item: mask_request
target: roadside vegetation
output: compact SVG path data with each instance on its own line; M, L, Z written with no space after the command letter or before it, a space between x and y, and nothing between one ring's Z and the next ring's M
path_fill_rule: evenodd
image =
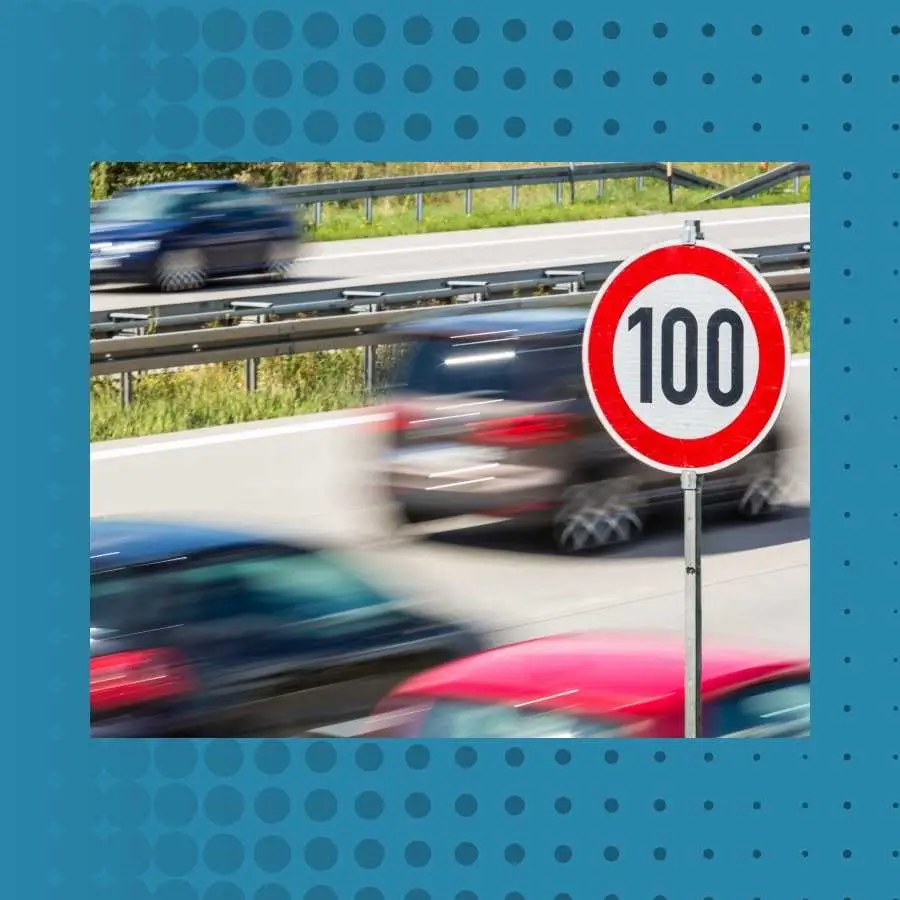
M91 378L90 440L94 442L358 407L370 401L363 380L363 350L339 350L263 360L259 363L256 392L245 391L244 363L238 362L134 376L131 407L123 408L119 378ZM573 198L567 185L558 198L555 186L520 187L516 207L512 207L510 189L474 190L472 214L465 215L463 193L425 195L424 221L416 222L414 197L381 198L373 203L373 222L367 223L362 203L324 204L318 226L312 209L302 213L310 229L310 240L324 241L635 216L656 212L691 211L809 201L809 179L801 179L797 191L790 182L747 201L703 204L710 191L676 188L670 205L666 184L648 179L641 184L633 180L604 182L602 193L595 182L576 184ZM550 163L445 163L93 163L90 170L91 199L103 199L126 187L162 181L234 177L261 187L388 176L520 166L554 165ZM674 164L726 185L742 181L780 163L678 163ZM797 302L786 309L795 353L809 350L808 302ZM377 372L385 371L386 348L379 348Z
M119 378L93 378L91 385L90 433L92 442L183 431L192 429L360 407L375 399L367 394L363 374L363 353L362 349L318 352L263 360L259 363L256 392L248 393L245 387L243 362L223 363L172 372L146 374L134 377L132 403L128 410L122 407ZM790 303L785 310L794 353L810 352L809 301ZM384 378L389 368L390 348L377 348L376 373Z
M595 182L576 184L573 197L567 185L558 199L554 185L519 187L516 208L511 207L511 189L473 190L472 214L465 214L463 193L426 194L423 222L416 221L414 196L375 199L371 224L366 221L363 203L352 201L323 205L319 224L315 223L313 210L297 211L306 220L311 241L328 241L636 216L656 212L706 210L809 201L809 178L801 179L798 192L791 181L748 200L705 203L710 190L676 188L670 205L666 184L649 178L641 184L633 180L604 182L602 193ZM259 186L272 187L303 183L505 167L528 167L555 163L445 163L305 163L248 164L244 163L93 163L91 169L91 199L103 199L125 187L162 181L210 178L236 178ZM732 185L780 163L675 163L725 185Z

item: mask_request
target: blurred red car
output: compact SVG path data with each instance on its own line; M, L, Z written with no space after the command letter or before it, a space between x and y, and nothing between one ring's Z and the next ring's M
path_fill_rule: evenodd
M683 642L677 637L647 637L625 633L556 635L495 648L426 671L402 682L376 707L374 720L378 736L464 739L585 738L606 737L683 738L684 676ZM808 737L810 724L809 660L711 645L704 647L702 677L703 707L702 737L756 738L761 737Z

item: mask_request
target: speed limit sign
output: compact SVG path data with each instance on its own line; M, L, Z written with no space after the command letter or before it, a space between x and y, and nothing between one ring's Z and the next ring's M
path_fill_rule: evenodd
M698 241L663 244L646 251L620 265L599 291L589 314L583 340L583 366L588 393L595 410L608 432L626 451L648 465L674 474L690 470L700 475L727 467L754 450L773 426L784 402L790 365L790 343L781 307L768 284L750 264L729 250Z
M656 246L622 263L605 282L594 301L587 320L582 346L584 379L592 405L608 433L625 451L649 466L670 473L680 473L684 500L685 586L685 737L701 737L702 608L701 603L701 518L702 476L728 467L754 451L773 426L784 404L790 367L790 341L781 307L766 280L739 255L701 240L698 222L687 222L685 240Z

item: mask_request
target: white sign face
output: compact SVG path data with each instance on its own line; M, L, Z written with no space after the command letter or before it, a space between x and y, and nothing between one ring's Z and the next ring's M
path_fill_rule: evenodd
M759 346L755 328L740 302L717 282L695 275L673 275L653 282L638 293L628 305L617 327L613 348L615 374L627 403L637 416L653 430L674 438L697 439L722 430L744 411L757 378L759 366ZM650 402L642 402L641 392L647 390L647 373L641 371L649 340L651 359L649 374Z
M596 413L613 438L634 457L666 472L713 472L739 460L757 446L774 424L785 398L790 359L789 341L781 307L765 280L745 261L729 251L703 243L661 245L622 264L605 283L593 305L585 331L583 349L585 381Z

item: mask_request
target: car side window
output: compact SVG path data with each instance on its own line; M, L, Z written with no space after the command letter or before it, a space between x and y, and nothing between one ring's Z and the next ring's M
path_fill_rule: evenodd
M210 213L232 215L251 215L259 208L259 204L255 197L254 192L243 190L215 190L199 195L198 204L204 213Z
M809 677L805 676L778 679L728 694L704 705L703 736L713 738L799 737L808 735L810 724L810 696Z

